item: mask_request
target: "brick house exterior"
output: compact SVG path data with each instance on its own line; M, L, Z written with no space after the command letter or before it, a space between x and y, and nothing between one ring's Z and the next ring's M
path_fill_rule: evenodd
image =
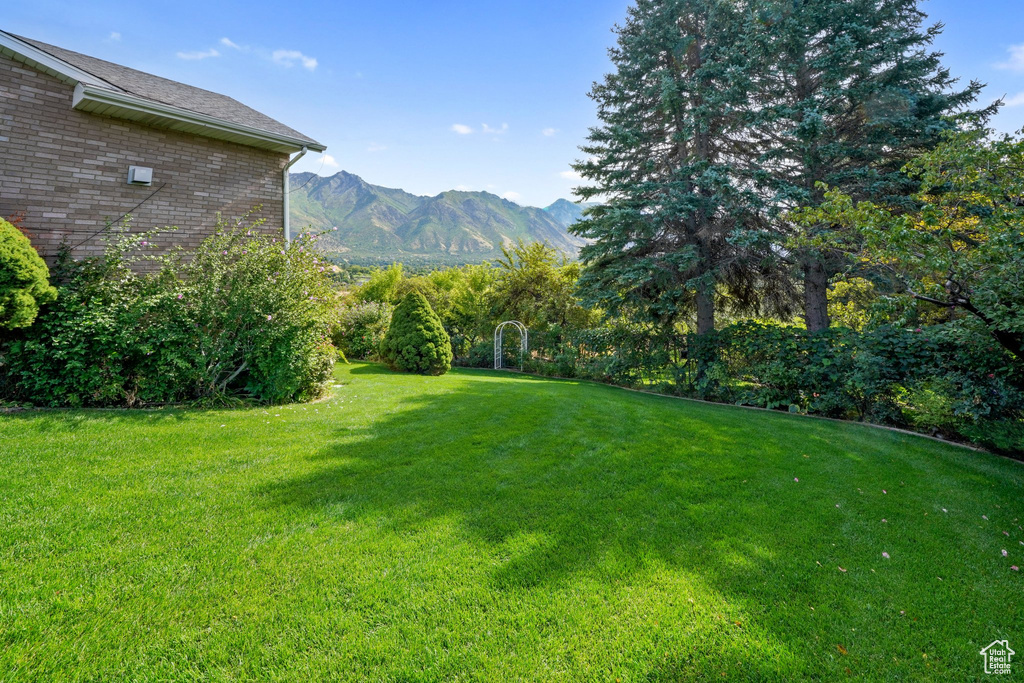
M133 232L174 225L180 229L159 236L157 244L193 247L213 231L218 215L234 221L261 204L252 217L265 219L264 230L280 233L287 226L287 167L292 154L306 149L323 152L325 146L223 95L188 86L0 31L0 217L24 216L22 225L41 254L50 261L62 243L70 245L75 258L102 252L108 223L130 213ZM152 168L151 184L129 184L129 167Z

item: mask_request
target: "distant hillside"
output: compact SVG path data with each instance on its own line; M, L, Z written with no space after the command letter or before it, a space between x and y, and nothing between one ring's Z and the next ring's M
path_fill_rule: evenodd
M521 239L527 242L544 241L573 256L584 242L566 231L572 210L555 203L556 211L520 206L490 193L451 191L432 197L421 197L399 190L371 185L355 175L343 171L325 179L310 173L292 174L290 199L293 227L311 226L317 231L338 227L325 240L327 250L349 261L359 263L385 263L397 260L408 262L466 263L478 262L498 256L502 245Z
M544 210L566 228L577 222L583 218L583 210L597 204L593 203L574 203L565 199L560 199L544 209Z

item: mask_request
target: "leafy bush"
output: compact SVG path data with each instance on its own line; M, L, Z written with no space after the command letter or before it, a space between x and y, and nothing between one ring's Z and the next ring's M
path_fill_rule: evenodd
M194 252L155 258L159 267L155 274L141 275L132 268L151 248L151 234L121 235L112 239L104 256L76 263L64 255L57 269L61 292L56 304L47 308L32 328L0 345L0 373L5 374L4 391L9 398L45 405L131 406L184 401L220 402L248 398L262 402L314 399L323 393L336 355L329 338L329 315L335 300L322 262L312 249L316 237L306 236L289 247L250 228L223 226Z
M48 281L49 271L45 263L22 232L6 220L0 219L0 329L13 329L29 327L35 320L41 306L53 302L57 296L57 291Z
M392 317L393 309L389 304L370 301L344 308L332 333L334 344L348 357L359 359L370 360L377 358L380 346L387 332Z
M381 345L381 357L394 369L433 375L442 375L451 368L452 352L449 336L424 296L416 291L406 296L395 310L389 328Z

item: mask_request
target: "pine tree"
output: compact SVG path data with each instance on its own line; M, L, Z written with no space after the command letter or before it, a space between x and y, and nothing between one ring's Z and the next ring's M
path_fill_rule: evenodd
M450 369L453 356L450 339L439 318L423 295L417 292L411 292L402 300L393 313L390 326L381 344L380 353L383 359L392 369L430 375L443 375Z
M630 313L666 326L695 311L698 334L714 331L716 291L732 277L743 277L742 257L733 245L742 233L756 231L757 196L736 182L735 164L747 99L744 55L737 41L740 22L735 3L724 0L639 0L623 26L617 28L618 44L609 52L616 70L591 89L602 124L590 131L589 143L580 149L591 158L575 165L576 170L593 184L576 189L581 198L605 200L572 230L594 241L582 249L581 258L586 266L580 282L585 300L615 314Z
M756 180L772 210L781 242L790 237L814 238L837 227L823 224L799 231L782 217L790 208L819 206L824 196L817 183L826 183L857 199L879 201L889 205L906 205L915 186L900 170L911 158L939 144L941 133L957 126L955 115L975 100L981 87L977 82L956 92L948 70L941 66L940 54L929 50L942 25L921 29L925 18L916 0L752 0L748 16L752 23L742 34L747 42L753 97L759 109L749 128L749 138L759 171ZM805 321L810 331L828 328L827 296L829 281L844 264L837 253L808 247L794 249L791 243L785 250L803 281ZM988 112L976 112L982 119Z

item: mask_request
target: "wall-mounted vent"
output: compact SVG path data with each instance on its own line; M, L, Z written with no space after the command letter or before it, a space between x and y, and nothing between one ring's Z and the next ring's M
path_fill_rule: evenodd
M142 185L147 186L152 185L153 169L148 167L134 166L130 166L128 172L128 184L133 185Z

